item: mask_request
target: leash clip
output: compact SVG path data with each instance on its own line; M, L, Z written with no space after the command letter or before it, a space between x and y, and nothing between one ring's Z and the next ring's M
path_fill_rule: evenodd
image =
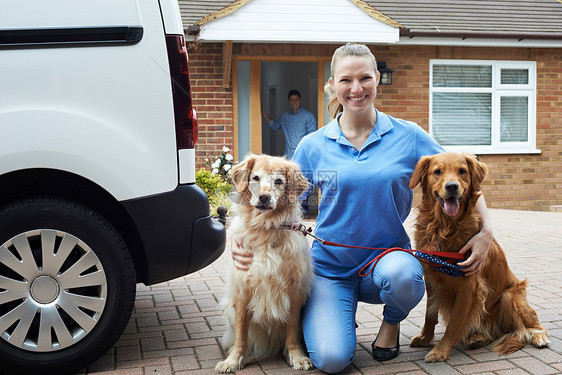
M294 224L296 227L297 228L293 229L302 233L306 236L306 235L311 234L312 230L309 226L308 229L305 225L299 222Z
M312 233L312 227L307 227L303 224L300 224L299 231L301 231L305 236L308 235L315 239L323 245L324 245L326 241L316 236Z
M299 225L298 226L296 230L300 232L305 236L309 235L315 239L319 242L324 245L324 244L326 241L316 236L311 232L313 232L312 227L308 227L303 224L299 222L300 223L294 223Z

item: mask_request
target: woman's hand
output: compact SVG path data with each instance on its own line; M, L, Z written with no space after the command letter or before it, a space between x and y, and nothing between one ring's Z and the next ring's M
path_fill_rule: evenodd
M482 230L472 237L458 253L464 254L469 250L471 250L471 254L467 260L457 264L460 266L469 266L463 270L466 276L478 273L484 268L486 261L489 248L493 240L493 234L487 230Z
M472 251L468 259L458 264L460 266L468 266L464 271L466 276L478 273L484 268L487 258L488 251L493 239L493 233L491 225L491 222L484 198L481 194L475 206L476 213L480 216L482 228L478 233L471 238L458 253L465 254L468 250Z
M250 266L253 261L253 253L249 251L244 248L242 239L235 235L232 238L231 246L232 258L234 262L235 267L239 270L244 271L248 271Z

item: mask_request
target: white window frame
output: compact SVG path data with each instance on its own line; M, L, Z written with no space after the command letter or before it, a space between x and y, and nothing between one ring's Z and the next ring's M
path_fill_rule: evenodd
M492 126L491 145L458 145L452 146L442 145L447 151L466 152L477 154L536 154L542 152L536 148L536 61L476 60L430 59L429 92L429 132L433 137L433 93L491 93L492 99L491 128ZM492 87L488 88L460 87L433 87L433 65L490 65L492 69ZM526 142L500 142L500 120L501 100L502 96L528 96L528 134ZM501 84L501 69L526 69L530 72L528 84L519 84L513 85Z

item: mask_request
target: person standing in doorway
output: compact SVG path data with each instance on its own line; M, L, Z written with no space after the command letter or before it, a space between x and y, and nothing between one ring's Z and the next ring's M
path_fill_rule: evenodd
M285 156L291 161L298 144L304 136L312 133L317 130L317 123L316 119L312 113L302 108L302 97L298 90L293 89L288 92L288 101L291 109L283 113L277 121L272 120L270 116L262 108L262 114L269 127L277 131L281 129L283 130L285 141ZM308 200L308 196L301 202L304 218L308 219L310 216L308 212L309 207Z
M285 156L289 159L291 159L298 144L303 137L317 130L317 123L316 119L312 113L302 108L302 99L299 90L289 90L288 97L289 105L291 109L283 113L278 120L274 121L262 108L262 116L271 128L277 131L281 129L283 130L285 141Z

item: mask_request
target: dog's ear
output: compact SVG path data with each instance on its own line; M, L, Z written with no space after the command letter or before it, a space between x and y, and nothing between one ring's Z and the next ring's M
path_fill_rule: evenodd
M474 155L465 153L464 155L467 163L469 167L472 183L473 188L477 191L481 191L481 185L486 176L488 171L487 166L483 163L477 160L477 159Z
M287 171L287 177L289 190L297 196L299 196L305 191L309 188L310 184L298 168L294 168Z
M423 156L417 163L409 183L409 189L414 189L420 182L423 185L427 177L428 170L432 156Z
M243 161L232 168L229 173L230 179L233 184L238 192L242 192L248 188L249 178L255 162L255 157L249 156Z

